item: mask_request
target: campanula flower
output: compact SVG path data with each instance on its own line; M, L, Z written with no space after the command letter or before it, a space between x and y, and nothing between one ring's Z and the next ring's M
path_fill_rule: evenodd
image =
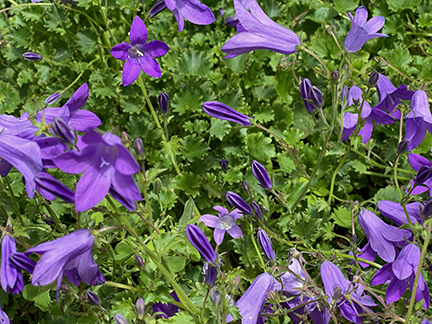
M310 102L311 98L309 94L309 90L312 88L312 84L310 80L306 78L303 78L300 84L300 86L299 90L307 111L310 113L311 113L316 109L314 105Z
M128 86L136 80L140 74L141 70L153 77L161 77L161 71L158 63L155 58L165 55L169 49L168 45L161 41L155 40L147 43L148 35L147 29L140 17L136 16L132 23L129 36L131 44L126 43L122 43L115 46L110 50L111 54L117 59L122 61L127 60L123 69L122 80L123 86Z
M0 306L0 322L3 324L11 324L10 320L8 316L1 308Z
M3 239L1 243L2 254L1 257L1 270L0 275L1 285L4 291L7 292L9 287L9 291L13 294L18 294L22 291L24 286L22 274L20 273L20 269L17 269L10 260L10 255L16 252L16 244L14 238L6 234Z
M379 103L374 107L383 111L386 111L394 116L396 119L400 119L400 112L394 112L395 108L402 102L399 100L411 100L414 93L413 91L407 89L406 85L403 84L397 88L395 87L387 77L380 73L376 86L378 91L379 99Z
M68 151L53 159L54 164L60 169L65 172L73 174L77 174L84 173L81 177L77 184L75 197L76 207L79 212L89 209L95 206L110 192L113 197L124 205L127 209L131 210L135 209L135 205L133 201L141 200L141 194L132 176L141 169L130 152L122 145L121 139L117 136L108 132L101 136L96 130L89 129L82 137L82 141L85 146L80 152L76 151Z
M252 172L263 188L267 189L271 189L272 187L272 182L269 176L265 167L255 160L251 163Z
M206 260L209 264L215 264L217 258L216 254L207 238L204 233L197 225L190 224L186 226L186 233L187 237L190 242Z
M222 103L214 101L203 102L202 108L204 111L206 113L212 117L225 120L234 122L244 126L250 126L253 124L249 120L253 119L248 116L238 112L230 107Z
M161 92L158 96L158 102L160 109L164 115L166 115L168 111L169 105L169 96L167 93L163 92Z
M249 5L250 13L240 0L234 0L236 14L241 25L240 32L228 40L220 50L228 54L224 58L232 58L237 56L254 50L263 49L271 50L278 53L287 54L291 54L297 52L296 46L300 45L300 39L294 32L279 25L269 18L264 12L258 4L256 0L250 0Z
M179 32L183 31L184 25L184 19L194 24L201 25L209 25L215 21L215 17L210 8L202 3L198 0L158 0L156 4L152 7L149 13L151 17L155 16L166 8L167 8L173 12L179 28Z
M92 250L94 243L94 236L86 229L80 229L76 231L52 241L46 242L27 250L26 254L36 253L42 255L33 272L32 283L35 286L45 286L56 280L57 286L57 301L60 291L63 275L67 277L70 282L77 286L82 281L89 285L95 285L105 281L92 254Z
M394 222L396 226L400 226L407 223L407 218L403 208L401 204L391 201L378 201L377 207L381 214L388 219ZM423 221L421 216L424 206L419 202L413 202L405 205L409 216L412 223L422 223Z
M259 229L257 233L257 235L258 241L267 259L270 261L276 262L276 258L271 244L270 239L265 231L261 229Z
M22 54L22 56L25 60L30 61L40 61L42 59L41 55L35 53L29 52L25 52L27 53Z
M167 319L173 316L177 313L179 312L179 307L170 303L166 304L167 303L156 303L152 305L153 311L158 314L157 315L165 319ZM173 291L170 295L176 302L180 302L180 301L175 291Z
M216 244L220 245L222 242L226 231L234 238L243 237L240 227L234 222L240 217L244 215L238 209L234 209L231 213L225 208L221 206L216 206L212 208L219 212L218 217L213 215L205 214L200 217L200 221L204 222L205 225L209 227L215 228L214 233L214 237Z
M419 247L414 244L409 244L401 250L395 261L385 265L376 273L372 279L371 284L376 285L389 282L386 292L386 303L392 303L398 301L405 292L409 282L411 291L413 288L416 274L418 270L418 265L421 253ZM420 271L420 275L415 298L416 301L424 300L423 306L428 309L430 302L430 293L427 284Z
M203 272L201 273L205 276L204 277L203 283L209 285L209 286L213 286L216 280L218 273L217 267L210 265L207 263L205 263L203 267Z
M385 20L383 16L374 17L367 21L368 15L368 11L364 6L360 6L356 11L355 16L355 20L350 12L348 12L348 15L351 21L351 28L345 40L345 49L349 52L356 52L369 40L376 37L388 37L388 35L380 33L375 33L383 27Z
M420 184L417 179L421 174L418 173L416 177L410 181L411 189L407 185L406 192L411 192L411 194L419 194L424 192L430 189L430 195L432 195L432 175L422 180ZM430 169L432 168L432 162L425 158L417 154L411 153L408 156L409 163L414 170L418 172L423 168L421 167L426 167ZM417 181L418 185L415 185Z
M235 193L230 191L229 190L226 194L226 198L228 202L229 203L234 207L240 210L243 214L248 215L253 215L252 209L250 205L246 203L246 202L242 197Z
M406 117L405 132L405 139L409 141L408 151L411 151L420 144L423 140L426 134L426 128L432 135L432 117L426 93L422 90L417 90L412 97L411 102L411 110Z

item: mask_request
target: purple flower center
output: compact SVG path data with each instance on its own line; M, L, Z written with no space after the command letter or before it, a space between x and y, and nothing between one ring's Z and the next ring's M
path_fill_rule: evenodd
M146 55L144 54L146 54L142 45L137 44L133 46L128 50L128 54L130 58L132 58L136 59Z
M217 228L223 230L230 230L235 222L234 217L230 215L226 215L220 217L217 223Z

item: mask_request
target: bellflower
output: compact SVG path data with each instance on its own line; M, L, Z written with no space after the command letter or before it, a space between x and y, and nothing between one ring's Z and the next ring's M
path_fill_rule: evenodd
M0 322L3 324L11 324L10 320L8 316L1 308L0 306Z
M269 238L267 234L264 230L260 229L259 229L257 233L257 235L258 241L267 259L270 261L276 262L276 258Z
M238 112L230 107L222 103L214 101L203 102L202 108L204 111L206 113L212 117L229 121L237 123L244 126L250 126L253 124L249 120L253 118Z
M415 188L411 191L407 185L406 192L411 192L411 194L419 194L424 192L430 189L430 194L432 197L432 175L426 179L419 185L415 185L416 181L419 176L419 173L415 178L410 181L411 188ZM417 154L411 153L408 156L408 160L410 165L415 171L419 172L422 167L432 168L432 162L425 158Z
M218 275L218 272L217 267L212 266L207 263L205 263L203 267L203 272L201 273L205 276L204 277L203 283L209 285L213 287L214 284Z
M75 204L75 193L70 189L51 175L45 171L40 171L35 178L36 187L35 189L44 197L49 200L53 200L57 197L63 200L68 203Z
M403 248L400 253L394 261L385 265L376 273L372 279L371 284L376 285L389 282L386 292L386 303L392 303L398 301L402 296L406 290L409 282L411 291L413 290L414 283L416 274L418 270L418 265L421 253L419 247L414 244L410 244ZM430 293L427 284L420 271L420 275L417 288L415 299L417 302L424 300L423 306L428 309L430 302Z
M377 207L381 214L388 219L394 222L398 226L400 226L407 223L407 218L405 214L404 210L401 204L391 201L378 201ZM409 216L412 223L422 223L423 221L421 215L423 209L423 205L419 202L412 202L414 203L409 203L405 205Z
M380 33L375 33L383 27L385 20L383 16L374 17L367 21L368 15L368 11L364 6L360 6L355 12L355 20L350 12L347 12L351 22L351 28L344 42L345 48L348 52L356 52L369 40L376 37L388 37L388 35Z
M353 291L354 286L350 281L345 278L341 270L334 264L326 260L321 266L320 271L326 294L329 296L328 303L333 299L336 303L336 305L340 310L343 316L348 320L355 323L362 323L362 318L359 314L364 313L365 309L371 312L368 306L376 306L371 297L369 296L362 296L363 292L363 287L359 286ZM340 288L341 295L335 292L336 288ZM346 294L350 294L353 298L349 298Z
M231 213L225 208L221 206L216 206L212 208L219 212L218 218L217 216L207 214L200 217L200 221L204 222L205 225L209 227L215 228L214 235L215 242L219 245L222 243L226 231L234 238L243 237L240 227L234 222L240 217L244 215L238 209L234 209Z
M309 94L309 90L312 88L312 84L310 80L306 78L305 78L301 81L299 90L300 92L301 98L302 98L305 105L306 109L310 114L316 109L314 105L307 99L312 100Z
M376 84L376 89L377 87L380 102L374 107L383 111L386 111L391 114L397 119L401 118L400 117L400 112L394 112L395 108L402 102L399 100L410 100L415 92L407 89L406 85L403 84L397 88L395 87L387 77L380 73L378 80Z
M269 18L264 12L258 4L256 0L250 0L249 5L250 13L240 0L234 0L235 11L241 25L241 32L235 35L226 42L220 50L228 54L225 58L232 58L251 51L261 49L265 49L288 55L297 52L296 46L300 45L300 39L294 32L279 25Z
M229 190L226 194L226 198L229 204L238 209L244 214L247 215L253 215L252 209L250 205L246 203L246 202L242 197L235 193L230 191Z
M190 224L186 226L186 233L187 237L190 242L206 260L209 264L215 264L217 258L216 254L213 249L204 233L197 225Z
M43 243L30 249L25 252L27 254L35 253L43 255L36 265L33 272L32 283L35 286L45 286L56 280L57 286L57 301L60 292L60 288L63 276L64 274L68 280L76 286L82 281L89 285L95 285L105 281L92 254L92 250L94 243L94 236L86 229L80 229L72 233L59 238L53 241Z
M367 249L371 249L379 255L385 262L393 262L397 253L397 247L401 247L407 245L406 240L412 239L412 232L407 229L399 229L386 223L369 210L363 209L359 215L358 220L368 240Z
M408 150L411 151L420 144L423 140L426 134L426 128L432 135L432 117L426 93L422 90L417 90L412 97L411 106L412 111L406 116L405 133L405 139L409 141L409 145Z
M25 52L27 53L22 54L22 58L23 58L28 61L40 61L42 58L42 56L38 54L30 52Z
M160 314L156 314L165 319L167 319L175 315L175 314L179 312L179 307L170 303L166 304L167 303L156 303L152 305L153 311ZM175 291L173 291L170 295L176 302L180 302L180 301Z
M134 82L139 77L141 70L150 76L155 77L161 77L161 71L158 63L155 58L163 56L168 52L169 48L164 42L156 40L147 43L148 35L147 29L140 17L136 16L132 23L129 36L131 44L126 43L122 43L115 46L110 50L111 54L117 59L122 61L127 60L123 69L122 80L123 86L127 86Z
M101 136L97 131L89 129L82 137L82 142L86 145L80 152L76 151L68 151L52 160L58 168L67 173L76 174L84 173L78 182L75 195L76 207L79 212L89 209L95 206L110 192L114 198L124 205L127 209L132 210L136 207L133 201L142 199L138 188L133 178L133 174L138 172L140 168L130 152L123 146L120 138L108 132Z
M6 234L3 239L1 243L2 252L1 259L1 270L0 275L1 285L4 291L7 292L9 287L9 291L13 294L19 294L23 289L23 277L19 269L12 264L10 260L10 255L16 252L16 244L14 238Z
M252 172L263 188L267 189L271 189L272 187L272 182L265 168L265 167L255 160L251 163Z
M53 104L61 97L63 93L62 92L59 92L55 93L47 97L47 99L45 101L45 105L48 105L46 106Z

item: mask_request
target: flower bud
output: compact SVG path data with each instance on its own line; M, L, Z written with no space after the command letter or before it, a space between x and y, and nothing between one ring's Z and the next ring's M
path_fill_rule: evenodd
M337 285L334 289L333 295L333 299L336 303L337 302L343 297L341 288L338 286Z
M347 103L348 99L348 86L344 85L341 90L341 100L343 105L345 105Z
M158 97L158 100L159 106L163 114L166 115L168 111L169 105L169 96L167 93L163 92L161 92Z
M248 215L252 215L252 209L250 205L246 203L246 202L242 197L235 193L230 191L229 190L226 194L226 198L229 204L243 212L243 214Z
M269 238L267 234L264 230L260 229L259 229L257 234L258 240L258 241L268 260L271 261L276 262L276 260L274 252Z
M432 168L428 166L423 166L425 165L421 166L414 181L416 185L418 185L422 184L432 176Z
M88 302L94 306L98 306L100 303L100 301L96 293L95 293L89 289L86 290L85 296Z
M358 235L354 234L352 236L351 234L350 241L352 244L355 244L357 240L357 236Z
M120 314L115 314L114 319L115 319L115 323L118 324L129 324L125 318Z
M424 220L425 220L431 217L432 215L432 199L430 198L425 202L423 210L421 211L421 215Z
M141 270L144 269L145 265L142 257L138 254L134 255L135 261L137 265Z
M209 263L205 263L203 267L204 281L203 283L209 285L209 286L213 286L216 280L218 273L217 268L208 264Z
M229 161L227 159L223 158L222 159L218 161L220 166L222 170L223 171L227 171L229 163Z
M408 148L409 144L409 141L405 139L406 140L402 140L398 145L397 149L398 155L400 155L404 153Z
M271 189L272 187L272 182L267 172L265 167L255 160L251 163L251 165L252 171L254 175L264 189Z
M75 143L75 135L74 133L69 127L63 119L56 117L55 117L51 126L54 132L63 142L67 144L72 145Z
M186 235L190 242L206 260L209 264L215 264L217 257L210 243L205 235L201 229L196 225L190 224L186 226Z
M334 83L337 84L339 80L339 78L340 76L338 71L336 70L335 70L331 72L331 77Z
M53 104L62 96L62 92L58 92L56 93L55 93L49 96L45 101L45 105L49 105Z
M128 134L126 133L128 132L122 131L120 135L120 137L122 141L123 145L128 146L130 143L130 138Z
M203 103L202 107L203 111L212 117L233 122L237 123L244 126L251 126L252 124L250 121L251 117L238 112L230 107L222 103L214 101L210 101Z
M323 104L323 97L321 92L316 86L312 86L309 90L309 95L310 99L311 99L316 107L321 107Z
M153 186L153 192L157 195L159 195L161 191L162 185L162 183L160 179L158 178L157 177L154 181Z
M220 293L217 289L217 287L213 287L211 290L210 294L210 298L216 306L219 304L221 297L220 298Z
M258 217L260 219L262 218L262 214L260 206L254 201L253 200L252 205L254 209L255 213Z
M302 98L305 105L306 109L309 113L312 113L315 109L314 105L306 99L311 99L309 95L309 91L312 86L312 85L309 79L306 78L302 80L300 84L300 94Z
M52 225L55 223L52 217L49 217L45 215L42 215L41 217L42 219L46 224L51 226Z
M374 87L377 83L379 78L379 73L375 70L371 72L368 82L370 87Z
M135 151L137 155L138 159L143 159L144 155L144 150L143 152L144 146L143 148L143 143L142 139L138 137L134 140L133 145Z
M40 61L42 59L41 55L35 53L29 52L25 52L27 53L22 54L22 58L28 61Z
M249 194L250 192L250 186L249 184L246 180L242 182L242 186L245 191Z
M145 312L145 303L143 299L144 298L139 298L136 302L136 307L138 318L138 319L142 320L144 318Z
M241 277L237 276L233 278L232 283L233 290L237 290L240 284L240 278Z
M166 9L166 5L164 0L158 0L154 6L150 9L149 14L151 17L152 18L154 17L165 9Z

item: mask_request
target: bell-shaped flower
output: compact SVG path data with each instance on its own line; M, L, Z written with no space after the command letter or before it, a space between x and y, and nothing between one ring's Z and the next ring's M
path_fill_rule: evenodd
M395 87L387 77L380 73L376 86L378 91L379 99L379 103L374 107L383 111L386 111L391 114L397 119L400 119L400 112L394 112L395 108L400 104L401 104L401 100L411 100L414 93L413 91L407 89L406 85L403 84L397 88Z
M45 171L40 171L35 178L36 186L36 190L44 197L49 200L53 200L57 197L63 200L68 203L75 204L75 193L61 182Z
M52 160L58 168L67 173L76 174L84 173L78 182L76 189L75 197L76 207L79 212L89 209L95 206L105 197L108 192L112 193L113 198L117 200L130 210L134 210L135 206L134 201L143 199L133 178L133 174L138 172L140 168L130 152L123 146L120 138L108 132L101 136L97 131L89 129L82 137L82 142L86 145L80 152L76 151L68 151Z
M426 178L424 178L419 182L417 178L422 174L418 173L416 177L410 181L410 189L407 185L406 192L411 192L411 194L419 194L424 192L430 189L430 195L432 195L432 175ZM432 162L425 158L417 154L411 153L408 156L409 163L414 170L418 172L422 169L422 167L432 168Z
M426 134L427 129L432 135L432 117L426 93L422 90L417 90L412 97L411 102L411 107L412 111L406 116L405 133L405 139L409 141L409 145L408 150L410 151L417 147L423 140Z
M209 227L215 228L214 233L214 237L216 244L220 245L222 242L226 231L234 238L243 237L240 227L234 222L240 217L244 215L238 209L234 209L231 213L225 208L221 206L216 206L212 208L219 212L218 216L211 215L207 214L201 216L200 221L204 222L205 225Z
M419 247L414 244L410 244L403 248L397 257L394 262L389 263L385 265L376 273L372 279L371 284L376 285L389 282L386 292L386 303L392 303L398 301L405 292L409 282L411 291L413 290L414 283L416 274L418 270L418 265L421 253ZM420 271L420 275L417 288L415 299L417 302L424 300L423 306L428 309L430 302L430 293L427 284Z
M251 163L252 172L263 188L267 189L271 189L272 187L272 182L269 176L265 167L255 160Z
M347 52L356 52L369 40L376 37L388 37L388 35L376 32L383 27L385 20L383 16L374 17L367 21L368 15L368 11L364 6L360 6L356 11L355 15L355 19L349 11L348 13L351 23L351 28L344 42L345 48Z
M68 280L76 286L82 281L89 285L96 285L104 282L104 279L92 254L92 250L94 243L94 236L86 229L81 229L52 241L47 242L31 248L24 253L28 254L35 253L42 255L41 259L37 263L33 271L32 284L35 286L45 286L56 280L57 286L57 300L59 295L63 276L64 274Z
M276 259L274 251L271 244L270 239L265 231L261 229L259 229L257 233L257 238L260 245L267 259L270 261L276 262Z
M156 303L152 305L152 306L154 313L155 313L159 316L165 319L167 319L173 316L177 313L179 312L179 307L173 304L169 303ZM174 300L175 301L179 303L180 301L175 291L173 291L170 295Z
M217 258L216 254L206 236L204 233L197 225L190 224L186 226L186 233L187 237L190 242L206 260L209 263L214 265Z
M300 39L294 32L279 25L269 18L264 12L258 4L256 0L250 0L249 5L250 13L240 0L234 0L236 15L240 22L242 31L235 35L226 42L220 50L228 54L225 58L232 58L251 51L261 49L265 49L288 55L297 52L296 46L300 45Z
M230 191L229 190L226 194L226 198L229 204L238 209L245 215L253 215L252 208L242 197L235 193Z
M407 246L406 240L412 239L412 232L407 229L399 229L396 227L387 224L372 212L364 208L359 215L358 220L368 240L369 247L379 255L385 262L393 262L397 254L397 247Z
M212 117L225 120L234 122L244 126L250 126L253 124L249 120L253 119L248 116L238 112L230 107L222 103L214 101L203 102L202 108L204 111L206 113Z
M398 226L408 223L407 218L403 208L401 204L391 201L378 201L377 207L381 214L388 219L394 222ZM412 223L422 223L423 221L421 215L423 209L423 205L419 202L412 202L414 203L409 203L405 205L409 216Z
M16 244L14 238L6 234L3 239L1 243L1 248L2 252L1 259L1 268L0 277L1 285L4 291L8 293L8 289L13 294L19 294L23 289L23 277L19 269L13 265L10 260L10 255L16 252Z
M122 80L123 86L127 86L134 82L139 77L141 70L150 76L155 77L161 77L161 71L158 63L155 58L163 56L168 52L169 48L164 42L156 40L147 43L148 35L147 29L140 17L136 16L132 23L129 36L131 44L126 43L122 43L115 46L110 50L111 55L117 59L122 61L127 60L123 69Z

